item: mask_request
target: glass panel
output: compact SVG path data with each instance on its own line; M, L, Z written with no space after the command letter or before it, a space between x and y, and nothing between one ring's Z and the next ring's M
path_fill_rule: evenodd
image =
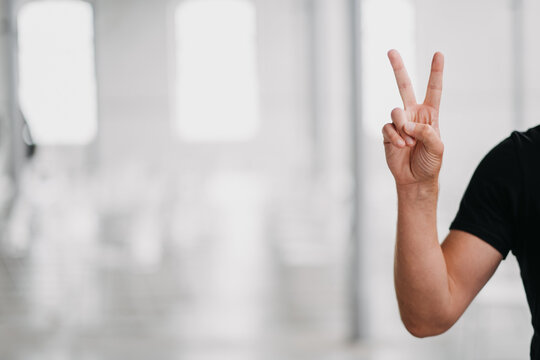
M21 9L18 20L20 81L20 100L22 109L30 126L35 142L39 144L85 144L95 139L97 128L97 111L94 47L93 9L88 3L80 1L41 1L27 4Z
M223 141L246 140L253 137L256 133L259 125L255 35L255 10L252 2L240 0L183 1L178 5L175 16L177 74L176 81L176 118L175 125L182 139L192 141Z

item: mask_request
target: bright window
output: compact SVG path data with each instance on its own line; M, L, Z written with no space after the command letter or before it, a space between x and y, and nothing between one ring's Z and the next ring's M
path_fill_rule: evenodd
M190 141L237 141L248 140L256 135L259 125L258 91L256 57L256 29L255 8L250 0L186 0L180 2L175 12L176 66L176 98L175 125L181 138Z
M29 124L35 142L44 145L73 144L87 144L95 138L97 130L97 112L94 43L93 9L87 2L72 0L43 0L29 3L23 6L18 16L20 101L22 110Z
M395 81L392 69L387 58L387 51L394 48L401 53L410 77L416 90L424 91L424 86L416 81L415 60L415 10L411 0L363 0L361 4L362 41L363 117L364 121L363 126L367 134L377 137L381 137L381 130L384 124L391 121L390 116L391 110L396 107L403 107Z

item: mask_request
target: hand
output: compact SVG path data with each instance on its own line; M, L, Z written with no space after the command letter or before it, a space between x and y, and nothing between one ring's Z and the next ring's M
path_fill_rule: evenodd
M437 182L443 156L444 146L440 138L439 125L439 108L442 90L442 83L444 63L444 56L438 52L434 54L426 96L423 104L417 104L411 82L399 53L395 50L389 50L388 56L394 71L400 94L404 104L404 109L398 108L394 109L391 114L392 123L388 123L382 128L387 163L395 179L397 185L405 185Z

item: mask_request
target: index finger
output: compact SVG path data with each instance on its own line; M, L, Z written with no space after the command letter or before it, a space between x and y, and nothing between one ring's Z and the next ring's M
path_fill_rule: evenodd
M444 57L442 53L436 52L433 57L431 71L426 96L424 102L425 104L433 107L438 110L440 104L442 92L443 75L444 63Z
M411 81L405 68L404 64L400 55L397 50L392 49L388 53L388 57L391 63L395 76L399 91L405 107L406 108L416 105L416 100Z

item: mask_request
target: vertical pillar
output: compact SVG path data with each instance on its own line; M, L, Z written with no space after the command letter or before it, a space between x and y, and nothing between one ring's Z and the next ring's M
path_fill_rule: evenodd
M13 146L15 142L13 138L14 122L16 115L15 96L15 72L14 63L15 33L12 6L12 0L0 0L0 175L3 175L7 172L14 177Z
M15 78L13 65L14 31L12 17L12 0L0 0L0 232L1 236L0 241L4 241L3 237L6 222L7 214L11 207L10 205L14 197L15 191L14 182L13 153L13 137L14 101L14 90ZM2 261L0 256L0 264L5 265Z
M351 224L349 262L349 288L350 294L349 298L350 328L349 333L351 341L357 341L365 335L365 316L361 313L365 305L362 300L361 257L361 222L362 216L361 212L362 196L362 160L360 135L361 123L361 105L360 72L361 66L360 61L359 32L360 28L359 19L359 0L348 0L347 12L349 16L348 27L350 59L349 61L350 71L350 121L351 167L353 179L352 190L352 199Z
M309 75L308 90L310 106L311 129L312 151L312 169L314 177L320 174L322 158L323 158L322 147L321 124L319 102L319 91L320 87L319 80L318 43L319 39L318 32L318 0L307 0L306 4L308 19L308 27L307 32L308 36L309 58Z
M513 91L514 127L521 130L526 126L524 115L524 79L523 75L524 69L524 31L523 27L524 15L523 11L524 5L523 0L512 0L512 7L511 11L512 15L512 31L512 54L513 80Z
M2 124L1 129L4 130L4 124L9 114L11 98L10 94L11 90L11 60L10 56L11 38L11 31L12 29L10 16L11 12L10 0L0 0L0 121ZM0 137L4 137L1 133ZM0 148L2 145L0 142Z
M6 203L11 201L17 190L16 184L20 169L24 160L24 144L22 138L22 125L20 118L17 95L16 40L16 35L13 0L0 0L0 189L4 193L0 195L0 209L9 209ZM7 190L10 189L9 194Z

